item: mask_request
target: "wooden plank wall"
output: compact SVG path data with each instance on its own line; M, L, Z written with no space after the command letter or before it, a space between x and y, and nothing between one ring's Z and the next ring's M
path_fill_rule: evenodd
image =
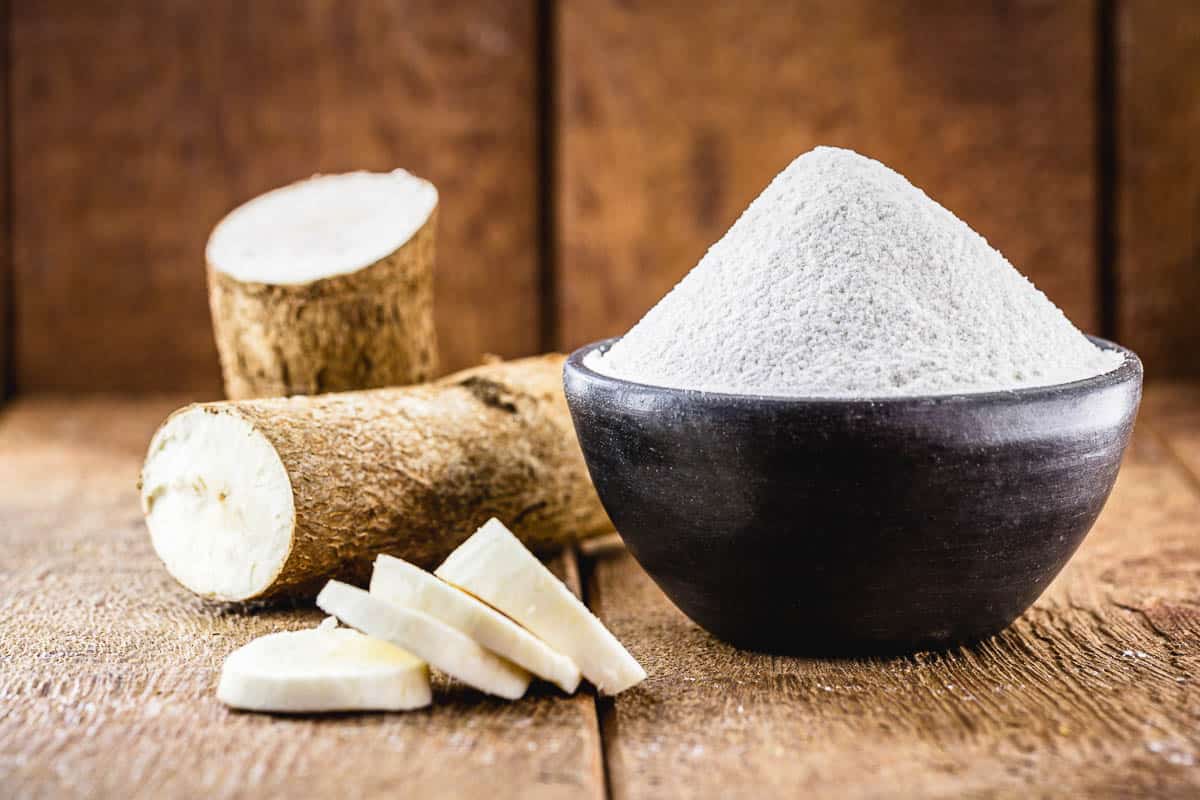
M863 0L818 0L801 4L676 0L640 5L611 0L562 3L560 105L562 111L559 195L560 295L562 328L567 346L622 332L683 275L788 161L819 143L848 146L888 163L977 228L1058 302L1077 324L1094 330L1100 316L1095 277L1094 6L1091 2L924 3L916 16L911 5Z
M1148 379L1200 375L1200 216L1200 40L1200 4L1192 2L1153 3L1130 0L1119 3L1116 28L1118 174L1116 182L1117 199L1118 335L1142 356Z
M8 101L9 25L8 0L0 0L0 404L4 403L11 390L12 378L10 374L12 338L11 299L11 254L9 194Z
M20 391L177 390L212 396L220 389L203 285L202 251L207 232L225 211L256 193L316 171L407 166L442 188L437 301L445 368L474 363L484 351L516 356L623 332L677 280L790 158L820 142L854 147L893 165L985 234L1084 328L1114 334L1144 355L1150 377L1200 375L1200 250L1193 228L1200 205L1200 156L1193 145L1200 123L1200 10L1187 0L1012 0L995 3L922 2L917 10L880 0L636 2L605 0L438 3L434 0L120 1L0 0L9 43L1 130L11 141L0 169L0 219L11 220L11 236L0 250L0 354ZM1115 197L1112 230L1097 230L1103 197ZM12 319L4 321L4 273L11 256ZM1096 74L1110 62L1116 95L1098 104L1109 87Z
M12 0L16 299L18 381L22 390L179 389L215 394L220 386L204 288L203 249L209 230L228 209L258 193L317 171L405 167L434 181L442 191L437 296L444 366L474 364L486 350L510 355L537 350L540 336L536 236L535 3L361 0L350 4L316 0L123 0L118 5L70 0Z

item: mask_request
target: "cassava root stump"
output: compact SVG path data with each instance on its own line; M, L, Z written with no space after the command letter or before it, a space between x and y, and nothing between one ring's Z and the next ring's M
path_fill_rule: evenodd
M432 285L437 192L433 185L399 169L391 173L353 173L315 177L267 193L234 210L214 229L206 250L210 305L227 396L232 399L320 393L409 384L432 379L437 366Z
M583 463L561 389L562 356L550 355L475 367L428 384L308 397L278 398L191 405L171 414L152 439L140 480L141 501L155 550L173 576L194 592L215 600L238 601L279 596L312 596L329 577L365 584L375 555L386 552L424 567L432 567L491 516L504 520L531 549L545 554L573 541L611 530Z

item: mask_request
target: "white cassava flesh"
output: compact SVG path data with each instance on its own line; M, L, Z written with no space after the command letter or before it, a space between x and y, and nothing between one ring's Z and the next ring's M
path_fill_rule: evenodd
M517 699L525 693L531 679L528 672L488 651L461 632L423 612L396 606L359 588L337 581L330 581L317 597L317 607L370 636L390 642L411 652L443 672L481 691L508 699Z
M215 269L243 282L279 285L296 285L354 272L378 262L404 245L428 220L437 205L438 192L431 183L400 169L387 173L356 172L331 175L321 175L262 194L229 213L214 230L205 249L208 263Z
M395 605L425 612L467 635L477 643L569 693L574 692L580 681L580 671L570 659L557 652L509 618L468 594L410 563L388 555L380 555L376 560L370 584L370 593Z
M615 694L637 684L646 677L645 671L620 643L571 591L546 568L503 524L493 518L456 549L435 572L438 577L478 597L506 614L577 664L584 676L604 693Z
M196 407L171 417L171 423L160 428L151 443L142 475L143 508L155 551L175 579L202 596L225 600L238 600L257 595L274 582L291 552L295 512L290 478L274 446L249 421L237 415Z
M332 628L324 624L316 629L268 634L251 641L229 655L224 662L217 692L220 701L232 707L256 711L287 713L306 713L365 710L397 711L418 708L431 704L431 692L427 665L399 647L345 628Z

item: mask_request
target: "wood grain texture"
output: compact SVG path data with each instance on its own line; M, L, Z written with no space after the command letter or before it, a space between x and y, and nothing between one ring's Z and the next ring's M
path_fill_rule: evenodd
M182 389L218 396L220 384L205 295L203 247L211 228L227 210L259 193L316 172L404 167L434 182L441 192L436 298L443 369L477 364L481 353L527 354L539 348L535 180L534 3L497 4L474 0L449 6L430 0L325 1L131 0L116 7L68 0L13 0L13 55L14 248L18 295L18 380L21 390Z
M439 679L432 709L399 714L274 717L228 711L214 697L217 674L224 655L259 633L314 625L321 615L310 607L268 607L247 612L205 605L174 584L151 551L134 488L138 467L153 428L178 400L112 401L38 401L21 399L0 417L0 728L0 784L6 797L102 798L213 797L602 797L603 771L593 695L584 690L569 698L539 684L522 700L509 704ZM572 559L556 565L577 588L578 578Z
M976 647L890 660L824 660L781 658L737 651L713 639L680 614L627 554L599 559L588 585L591 604L648 669L650 680L601 707L602 725L613 797L766 797L770 796L905 797L1186 797L1200 789L1200 498L1156 437L1140 429L1110 504L1082 549L1035 607L1006 632Z
M569 348L626 330L699 259L779 170L818 143L851 147L893 166L981 232L1085 329L1098 323L1094 237L1094 5L1091 1L911 4L834 0L787 3L584 0L560 5L558 220L560 347Z
M1153 430L1177 459L1200 491L1200 384L1192 382L1155 383L1145 394L1143 401L1143 413L1154 422Z
M1200 158L1196 146L1200 125L1200 5L1184 0L1153 2L1117 2L1116 34L1118 75L1117 98L1117 233L1118 335L1123 343L1140 353L1148 379L1200 375L1200 320L1195 311L1200 302L1200 233L1195 222L1200 216Z
M973 648L892 660L818 660L779 658L728 649L686 621L623 552L594 548L588 600L651 673L647 683L602 704L602 734L613 796L871 796L1193 796L1200 787L1200 493L1163 441L1200 448L1199 386L1148 390L1145 416L1110 505L1081 551L1037 606L1001 637ZM255 634L314 623L319 616L308 607L265 607L247 611L204 605L176 587L150 552L133 485L146 442L158 420L180 401L166 398L134 401L20 400L0 415L0 698L0 784L14 797L216 797L342 794L393 796L399 787L416 796L602 796L604 781L593 700L587 693L566 699L547 689L512 705L442 682L434 708L410 714L283 718L227 712L211 694L222 656ZM573 560L558 565L575 584Z
M10 128L8 94L9 36L9 0L0 0L0 66L0 113L0 404L3 404L11 390L12 340L11 297L12 293L11 262L10 210L8 205L10 182L8 133Z

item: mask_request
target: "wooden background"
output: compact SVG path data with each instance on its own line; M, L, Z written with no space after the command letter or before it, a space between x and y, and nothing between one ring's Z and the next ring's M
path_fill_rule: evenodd
M204 290L203 247L210 228L228 209L260 192L317 171L406 167L434 181L443 192L436 295L445 368L474 364L485 351L511 356L576 345L623 331L684 273L788 160L820 142L854 147L895 167L986 235L1083 327L1118 339L1143 355L1150 379L1200 374L1200 4L1183 0L1019 0L988 2L857 0L754 1L512 0L346 0L0 0L1 151L0 350L7 393L173 390L216 397L220 385Z
M21 393L0 415L0 797L302 797L323 794L603 798L819 796L824 797L1200 797L1200 296L1200 3L1196 0L343 0L0 0L0 397ZM203 247L212 225L238 202L316 171L408 167L442 189L437 283L441 345L446 369L474 363L484 351L516 356L621 333L696 261L778 170L821 142L853 147L893 165L985 234L1083 327L1115 338L1142 354L1152 383L1114 495L1089 540L1042 599L1007 631L980 645L893 659L786 659L735 651L690 624L621 549L566 553L555 565L651 673L647 682L615 699L537 691L517 704L500 703L441 681L435 707L410 714L280 718L230 713L211 697L221 658L255 634L315 621L315 612L271 607L246 615L204 604L175 585L151 551L133 485L147 439L170 408L221 392L204 288Z

